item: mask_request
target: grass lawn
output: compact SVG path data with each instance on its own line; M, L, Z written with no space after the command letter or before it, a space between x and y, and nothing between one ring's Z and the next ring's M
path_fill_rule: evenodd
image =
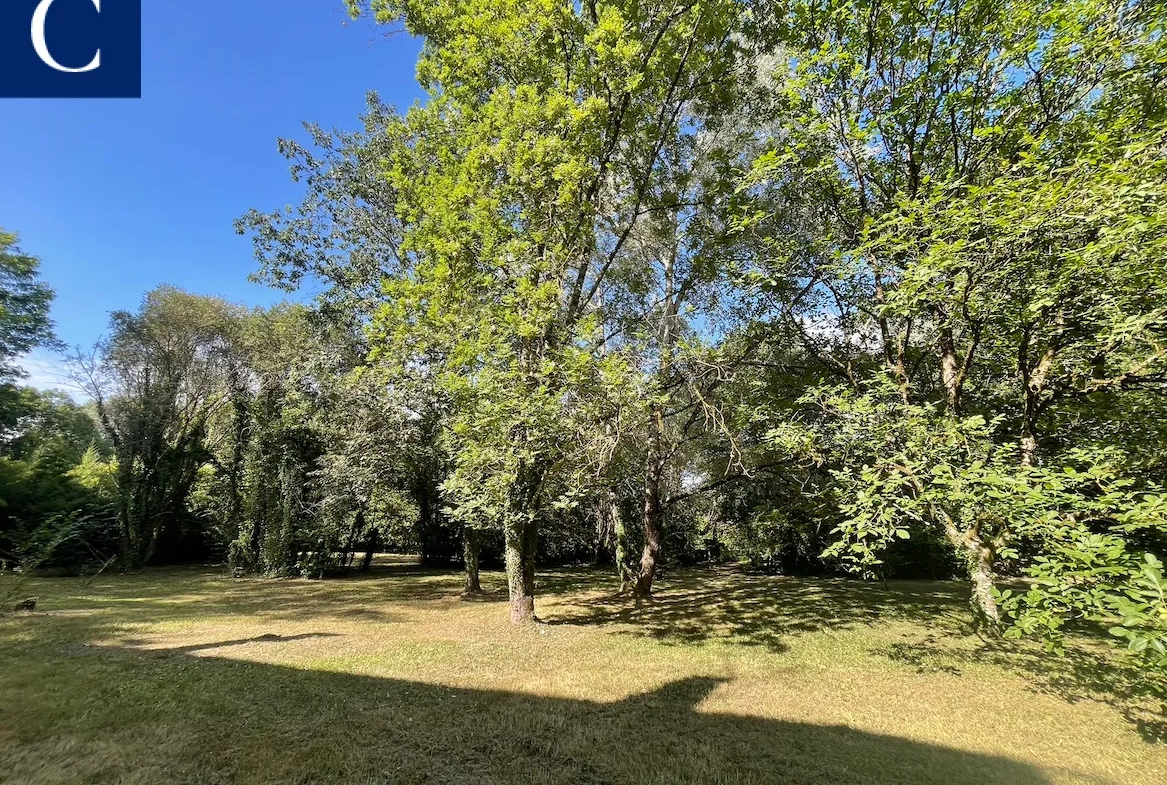
M40 597L37 612L0 618L0 783L500 783L938 783L1167 783L1167 744L1157 740L1164 722L1107 648L1080 645L1060 660L1033 646L990 646L966 631L963 592L959 584L906 582L880 586L845 581L751 576L728 570L675 571L662 578L657 602L640 607L616 597L607 571L557 570L541 572L537 611L546 624L514 630L508 622L502 575L483 572L484 598L463 600L458 573L425 570L396 559L383 559L368 576L322 582L231 579L212 569L159 569L132 576L28 580L20 594ZM0 597L14 579L0 577Z

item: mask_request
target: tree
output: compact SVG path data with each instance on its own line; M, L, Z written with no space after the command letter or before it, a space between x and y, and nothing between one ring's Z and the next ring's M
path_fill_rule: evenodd
M18 245L19 236L0 230L0 380L7 384L22 374L13 364L13 359L37 346L54 345L54 340L49 312L55 292L39 279L40 260L23 252Z
M116 548L116 537L112 536L109 447L100 431L92 407L78 405L61 393L22 388L18 393L19 416L0 441L0 558L6 562L28 562L82 572L94 563L104 563Z
M402 227L405 272L390 279L391 300L377 316L382 358L408 344L411 356L396 359L402 365L431 365L438 384L456 403L450 427L455 467L447 486L457 517L497 519L504 532L514 621L533 619L533 563L539 522L568 500L547 498L551 473L590 460L585 455L604 442L599 420L611 407L610 392L627 386L622 355L602 352L603 308L619 301L617 271L629 240L660 193L658 182L688 118L683 109L714 97L734 60L731 34L737 14L732 3L703 4L670 11L618 3L574 7L550 1L502 7L458 2L445 4L350 3L426 38L418 73L431 98L402 118L387 168Z
M72 474L89 447L104 447L90 413L60 393L44 393L16 384L25 375L15 359L37 346L56 347L49 311L55 292L39 278L40 260L20 250L17 235L0 230L0 505L5 509L0 524L0 559L6 562L23 560L80 569L104 547L103 502L100 493L77 482Z
M735 190L739 171L748 165L753 151L749 124L729 125L744 118L735 108L745 100L737 48L726 46L711 58L709 68L720 74L716 91L709 91L698 76L673 95L667 110L679 118L672 137L659 139L660 161L642 182L641 210L646 214L627 237L626 250L614 272L625 283L628 311L610 308L613 323L609 333L639 361L647 403L642 431L646 445L641 499L644 546L633 591L640 598L650 597L664 535L666 514L672 505L668 485L683 473L677 461L700 427L728 435L712 392L723 381L736 360L718 355L718 331L728 330L731 280L749 251L732 219L745 208L747 200Z
M904 399L927 400L937 384L951 413L960 416L965 388L984 332L977 324L963 324L944 294L961 292L955 281L939 277L909 312L887 307L905 276L904 263L929 252L923 237L904 233L903 203L931 198L946 187L969 188L989 183L1028 154L1065 161L1066 139L1081 138L1080 119L1097 105L1124 101L1122 95L1148 96L1154 61L1156 5L1084 1L1069 3L932 2L921 4L876 1L868 3L780 3L763 15L759 34L779 47L793 47L799 56L776 59L771 77L775 91L794 107L797 117L776 141L774 152L761 158L749 183L783 181L787 195L797 190L813 224L772 240L777 263L763 279L781 297L776 306L788 331L812 353L828 353L821 363L848 382L858 355L874 342L884 369L898 379ZM879 226L887 226L888 247L870 244L882 236ZM1147 112L1159 111L1146 98Z
M315 125L306 125L315 146L312 150L291 139L279 139L279 151L290 161L293 180L304 185L306 194L298 208L265 213L253 209L235 223L237 233L250 233L260 270L251 278L288 292L296 291L308 280L318 286L318 308L326 318L343 322L364 322L374 314L383 297L381 281L398 269L402 238L401 221L396 212L397 196L381 165L398 139L394 131L400 121L397 112L370 92L362 119L363 132L327 132Z
M1157 5L1095 2L1019 4L938 2L930 3L788 4L766 19L759 32L796 47L799 56L777 62L776 90L801 111L801 120L762 158L745 186L802 187L813 210L810 227L771 242L776 263L757 276L758 292L771 300L775 324L822 367L824 381L845 383L852 393L833 393L829 429L845 422L850 445L839 444L843 533L853 545L866 532L906 531L906 520L929 520L968 561L980 616L998 628L991 583L1003 540L1024 523L998 514L983 472L1004 473L999 442L1012 426L1022 466L1036 464L1038 428L1056 406L1106 392L1160 385L1160 314L1154 300L1163 280L1156 250L1160 239L1157 119L1163 110L1151 87L1161 76ZM966 496L940 481L946 476L975 484ZM971 441L967 429L975 421L995 426ZM893 379L899 404L884 399L884 379ZM939 501L946 493L962 500L958 515ZM765 216L746 219L747 230L763 226ZM1122 128L1126 149L1106 132ZM887 455L869 453L867 444L886 445Z
M25 375L15 363L16 358L38 346L56 346L49 312L55 295L52 289L39 278L40 259L22 251L18 244L19 239L16 234L6 232L0 226L0 427L11 429L23 410L19 399L21 394L15 383Z
M111 336L98 345L92 357L75 357L77 380L94 401L101 424L113 447L117 470L116 512L120 536L120 558L125 569L140 569L151 560L163 532L177 527L186 515L186 500L207 457L207 426L211 415L228 401L222 387L229 353L231 320L238 311L221 300L196 296L168 286L149 292L138 312L115 312L111 317Z
M432 495L441 479L441 454L431 438L424 407L409 390L388 385L375 370L359 367L347 374L339 374L323 385L324 393L318 407L317 427L326 449L312 478L319 487L321 511L325 519L350 520L352 528L345 550L363 544L366 554L361 569L368 569L378 543L403 547L422 545L423 558L427 555L426 544L437 524ZM430 505L422 515L421 507Z
M513 621L534 620L536 558L614 550L621 583L649 598L667 534L674 558L740 556L765 569L965 574L984 630L1058 628L1050 619L1122 617L1149 650L1161 639L1150 619L1163 541L1155 506L1165 458L1159 442L1167 399L1164 135L1162 3L1109 0L961 0L680 4L349 0L348 8L424 41L417 72L426 98L403 113L371 96L359 133L311 131L313 147L280 142L306 192L298 209L246 215L264 280L291 291L310 278L320 285L316 309L264 313L236 334L222 384L226 405L209 418L213 458L202 471L215 519L249 569L324 573L387 540L419 546L425 558L452 562L461 546L468 592L476 589L479 542L497 531L504 544ZM996 593L997 572L1027 573L1046 588L1023 601ZM1126 606L1082 576L1095 567L1119 581ZM1123 434L1124 418L1139 423L1140 434Z
M1167 240L1167 180L1163 172L1164 132L1161 126L1117 141L1099 133L1070 160L1062 162L1028 156L984 186L956 186L929 199L902 204L901 211L880 227L871 252L905 259L900 285L888 297L887 312L905 316L930 307L946 314L944 324L958 334L973 336L953 381L952 400L962 401L964 381L972 377L974 355L994 373L1012 374L1003 392L1020 413L1017 429L1021 463L1036 464L1042 423L1069 402L1082 403L1114 390L1163 389L1167 367L1167 313L1159 303L1167 285L1167 270L1160 259Z

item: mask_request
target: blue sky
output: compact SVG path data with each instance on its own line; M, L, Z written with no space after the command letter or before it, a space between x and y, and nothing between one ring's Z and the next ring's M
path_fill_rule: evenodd
M401 36L387 38L367 20L349 21L341 0L143 0L143 98L135 100L0 100L0 227L20 233L22 249L41 258L43 276L58 294L53 311L59 337L70 345L89 345L103 333L110 310L135 308L146 291L163 282L253 305L274 302L283 295L246 281L254 266L248 239L234 235L232 221L253 206L265 211L298 202L300 193L275 145L279 136L303 137L304 120L331 127L355 128L368 90L376 89L385 100L404 109L421 95L413 74L419 43ZM56 359L39 352L25 364L38 385L51 384Z

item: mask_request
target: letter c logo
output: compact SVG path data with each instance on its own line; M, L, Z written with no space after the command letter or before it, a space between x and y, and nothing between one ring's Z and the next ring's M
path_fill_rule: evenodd
M54 59L48 48L45 35L45 26L47 14L54 0L42 0L34 13L32 20L32 40L36 53L45 64L56 70L67 73L82 73L95 70L101 66L101 50L99 49L90 63L86 66L79 68L71 68L63 66ZM100 13L100 0L90 0Z

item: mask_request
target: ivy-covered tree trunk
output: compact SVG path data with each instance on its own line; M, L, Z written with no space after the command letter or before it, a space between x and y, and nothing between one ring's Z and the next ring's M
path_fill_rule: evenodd
M534 603L535 585L534 562L536 547L536 525L526 515L510 515L504 525L505 557L508 584L511 620L513 624L523 624L535 621L535 608Z
M614 522L611 517L605 500L601 499L597 502L593 511L595 523L595 531L593 545L592 565L598 567L604 563L608 550L614 547Z
M137 427L118 441L116 482L117 492L115 507L119 536L119 563L122 570L135 571L144 568L152 555L162 513L163 484L168 472L160 453L162 441L156 429Z
M136 489L134 479L134 462L132 454L120 454L116 479L118 491L116 506L116 516L119 532L119 559L122 568L128 570L139 569L139 522L135 513Z
M463 530L463 555L465 575L464 592L468 594L479 593L481 589L479 573L479 559L480 547L478 531L467 525Z
M231 438L232 442L231 462L228 468L228 484L230 496L227 517L229 524L234 530L235 538L239 540L244 528L244 503L243 476L246 464L248 427L250 421L249 394L244 385L238 369L233 367L230 372L229 381L233 417ZM249 569L254 565L247 565Z
M189 485L180 474L181 469L160 458L151 462L160 467L154 472L143 472L140 465L134 469L135 464L145 463L141 459L131 456L128 462L132 467L127 471L118 470L118 499L116 508L120 545L120 563L123 570L134 571L143 569L153 557L163 526L180 506L175 503L175 499L184 499L189 490Z
M268 573L274 575L292 575L299 561L293 541L302 485L300 467L293 457L284 457L280 462L277 477L278 486L274 489L276 512L270 519L263 546L264 557Z
M142 569L148 561L153 549L149 530L138 521L131 518L124 518L120 526L121 531L120 542L121 553L120 558L122 569L129 571L136 571Z
M632 561L633 557L627 522L618 499L614 493L609 498L610 513L614 531L616 564L620 583L620 592L623 593L635 584L636 576Z

